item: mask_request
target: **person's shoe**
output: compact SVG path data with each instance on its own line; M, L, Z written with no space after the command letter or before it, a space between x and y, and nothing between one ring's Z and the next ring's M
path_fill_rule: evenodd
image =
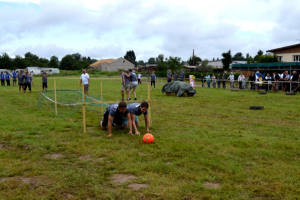
M128 101L132 99L130 98L125 99Z
M101 119L99 126L102 127L102 121Z
M137 98L134 98L134 100L137 100Z
M112 126L116 127L116 124L114 123L112 123Z

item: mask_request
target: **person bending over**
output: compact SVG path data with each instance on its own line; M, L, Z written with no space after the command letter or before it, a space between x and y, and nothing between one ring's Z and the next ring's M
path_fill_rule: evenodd
M149 126L148 115L147 109L148 111L149 104L145 101L141 103L137 103L129 104L127 107L128 112L130 113L131 119L132 124L136 135L140 135L140 133L137 128L138 126L138 117L136 116L141 116L139 115L144 114L145 123L145 127L148 133L149 131Z
M102 130L108 129L108 136L111 137L112 135L112 130L111 125L116 126L117 129L121 129L128 128L128 125L123 125L123 118L127 117L129 125L129 132L126 134L131 134L132 136L132 125L130 113L127 110L127 104L123 101L118 104L112 104L107 107L103 115L103 119L101 120L100 125Z

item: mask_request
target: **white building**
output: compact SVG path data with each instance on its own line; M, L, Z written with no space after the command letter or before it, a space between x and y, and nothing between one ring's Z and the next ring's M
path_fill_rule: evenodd
M208 61L208 66L212 66L213 68L222 69L223 69L223 65L222 60L216 60L214 61ZM247 64L247 61L232 61L232 63L231 63L229 68L231 68L231 65L234 64ZM199 63L199 67L202 63L202 61L198 62Z
M99 70L104 71L118 71L119 69L126 70L132 69L136 66L129 61L121 57L117 59L102 59L90 65L89 64L89 69Z

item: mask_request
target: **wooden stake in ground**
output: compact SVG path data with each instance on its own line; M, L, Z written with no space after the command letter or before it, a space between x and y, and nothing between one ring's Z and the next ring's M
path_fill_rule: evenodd
M85 107L85 95L84 91L85 93L84 88L84 84L82 84L82 96L83 94L82 98L83 104L82 103L83 109L83 129L85 135L86 133L86 122Z
M55 113L57 116L57 102L56 89L56 79L54 79L54 88L55 102Z
M39 93L41 93L41 85L39 81Z
M148 118L149 122L149 128L151 125L151 114L150 101L151 101L150 98L150 84L148 84L148 102L149 106L148 110L148 114L149 120Z
M104 107L103 99L102 86L102 81L100 85L101 85L101 103L102 101L101 110L101 115L103 112L103 105Z

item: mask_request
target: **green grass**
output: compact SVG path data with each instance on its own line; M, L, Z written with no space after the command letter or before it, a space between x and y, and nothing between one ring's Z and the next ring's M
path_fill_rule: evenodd
M260 95L256 92L245 91L233 92L229 90L206 88L196 88L197 96L190 98L181 98L166 96L160 92L162 85L157 85L156 91L151 91L151 98L156 100L151 103L152 119L151 133L155 136L155 144L143 144L142 135L146 133L143 122L139 129L141 136L127 136L125 130L113 130L113 138L107 138L107 131L102 131L98 126L102 117L98 112L86 111L87 134L83 134L82 117L82 109L68 117L56 117L51 107L38 107L38 86L36 77L32 93L19 93L17 87L0 87L1 114L0 119L1 126L0 137L0 199L184 199L188 200L197 199L297 199L300 195L300 167L300 132L299 119L300 115L299 96L287 96L280 92ZM120 81L103 81L104 100L120 100ZM132 174L138 178L118 185L112 182L111 177L115 174ZM78 80L61 79L58 83L60 89L78 89ZM91 79L90 95L100 96L100 80ZM139 99L147 99L147 84L138 85L137 94ZM130 183L148 184L149 186L138 191L127 188ZM265 105L265 110L250 110L249 105ZM45 158L44 155L60 154L62 157L55 159ZM205 185L209 183L219 184L217 188L210 188ZM53 79L49 79L49 89L53 89ZM82 161L79 157L86 156L90 158Z

